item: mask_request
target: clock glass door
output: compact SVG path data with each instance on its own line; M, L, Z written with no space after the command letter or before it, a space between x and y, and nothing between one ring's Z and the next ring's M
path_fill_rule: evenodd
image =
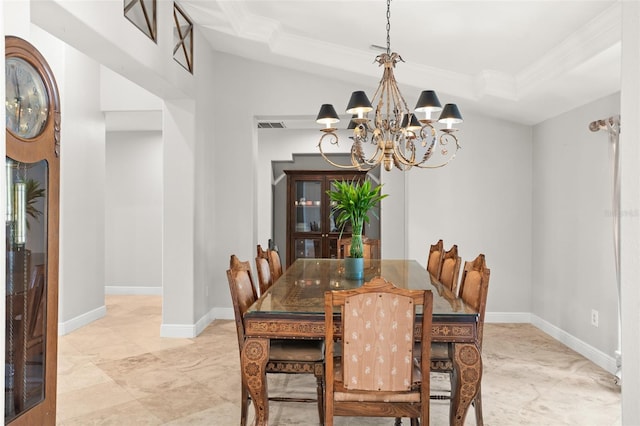
M6 235L6 307L5 338L5 422L6 424L43 401L45 396L47 328L46 324L47 288L47 230L48 166L45 160L33 163L25 163L6 158L6 215L5 219Z

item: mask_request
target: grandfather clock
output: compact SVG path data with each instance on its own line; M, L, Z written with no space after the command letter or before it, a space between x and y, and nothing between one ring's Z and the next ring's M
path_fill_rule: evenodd
M20 425L55 425L56 415L57 330L59 234L60 132L60 107L57 86L49 65L35 47L23 39L7 35L5 39L6 115L6 279L5 358L5 424Z

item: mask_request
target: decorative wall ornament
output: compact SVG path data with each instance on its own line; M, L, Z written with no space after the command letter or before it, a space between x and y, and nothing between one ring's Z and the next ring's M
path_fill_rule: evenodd
M155 42L157 42L157 37L156 0L124 0L124 16L141 31Z
M173 56L176 61L191 73L193 74L193 25L192 21L184 11L174 1L174 13L173 11L175 25L173 37L174 43Z

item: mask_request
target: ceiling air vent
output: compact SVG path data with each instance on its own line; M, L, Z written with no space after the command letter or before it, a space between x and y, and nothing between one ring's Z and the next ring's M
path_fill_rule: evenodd
M282 129L286 128L283 122L258 122L258 128L260 129L273 128L278 129Z

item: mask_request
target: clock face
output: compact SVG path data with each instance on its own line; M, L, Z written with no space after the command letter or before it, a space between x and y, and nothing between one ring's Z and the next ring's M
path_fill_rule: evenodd
M8 57L6 61L6 100L6 128L16 136L26 139L31 139L39 135L44 129L47 122L49 101L45 85L38 71L28 62L20 58Z

